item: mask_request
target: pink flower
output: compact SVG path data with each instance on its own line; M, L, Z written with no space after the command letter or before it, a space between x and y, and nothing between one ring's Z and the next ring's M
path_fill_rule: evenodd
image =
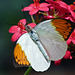
M70 5L72 10L74 11L75 9L75 2L72 2L74 3Z
M71 6L68 6L69 11L74 18L75 20L75 13L72 9Z
M60 65L61 61L61 58L60 60L54 61L54 63L56 66Z
M26 23L26 19L21 19L18 23L18 25L15 25L11 27L10 26L9 33L14 33L11 39L11 41L15 42L16 41L17 41L20 36L25 33L26 33L28 32L24 29L26 28L24 27ZM29 23L31 24L27 24L29 25L33 28L34 27L37 25L33 23Z
M71 52L70 51L66 51L66 53L64 57L63 58L65 59L69 59L71 55Z
M39 10L44 11L49 11L49 7L48 9L49 4L47 3L41 3L40 5L39 0L35 0L37 1L34 0L34 2L33 4L29 5L29 6L22 9L22 11L29 11L30 16L31 15L36 14Z
M48 14L48 16L51 15L55 17L56 18L60 17L61 18L68 19L74 22L75 22L75 13L71 7L71 6L66 4L65 2L58 0L55 1L51 0L45 0L52 5L50 5L50 14ZM53 6L54 10L56 11L53 11L53 9L51 9Z
M61 18L67 19L75 23L75 19L72 15L68 14L64 16Z
M61 7L65 8L68 13L72 13L71 14L75 19L75 13L71 8L71 6L66 4L66 3L61 1L57 1L57 2Z
M47 13L51 13L47 15L49 16L50 15L51 15L55 17L56 18L60 16L64 16L65 13L69 13L68 8L67 9L68 5L66 3L62 3L62 1L58 1L46 0L46 1L50 3L50 11Z
M75 28L74 30L71 34L68 40L66 41L68 45L69 45L72 41L74 45L75 43Z

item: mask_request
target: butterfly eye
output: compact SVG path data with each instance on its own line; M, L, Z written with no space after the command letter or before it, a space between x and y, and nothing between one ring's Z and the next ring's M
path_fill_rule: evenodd
M26 27L25 25L25 29L29 32L32 30L31 26L27 25Z

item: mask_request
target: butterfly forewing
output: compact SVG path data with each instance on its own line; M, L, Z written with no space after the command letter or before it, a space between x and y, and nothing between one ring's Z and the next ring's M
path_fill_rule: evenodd
M34 28L37 32L39 36L41 42L44 47L45 48L48 55L51 60L58 60L62 58L63 58L63 57L65 54L67 49L67 45L66 42L61 34L60 35L58 31L57 31L55 26L53 26L51 22L53 20L48 20L40 23Z
M56 31L58 31L60 35L62 35L65 40L67 40L68 39L70 35L73 31L75 27L75 24L69 20L63 19L53 19L51 22L52 25L56 27Z
M22 49L19 43L17 44L16 45L14 49L14 61L15 59L14 63L15 67L19 67L28 66L30 65L28 60L27 59L27 58L24 51Z
M26 61L28 61L32 67L35 71L44 71L47 70L50 67L50 63L51 61L49 62L47 62L42 53L40 51L38 47L37 44L34 43L34 41L30 38L30 35L27 33L24 34L19 38L19 40L17 41L17 45L20 45L22 49L22 51L20 51L17 49L17 51L14 50L14 58L16 56L16 52L18 54L18 51L19 51L19 55L20 55L19 58L20 59L23 56L21 55L22 51L25 53L25 56L27 60ZM17 57L18 58L18 56ZM16 48L16 47L15 48ZM20 49L20 48L19 48ZM21 52L21 53L20 53ZM21 57L20 57L21 56ZM21 62L20 62L21 63ZM27 64L26 65L27 65Z

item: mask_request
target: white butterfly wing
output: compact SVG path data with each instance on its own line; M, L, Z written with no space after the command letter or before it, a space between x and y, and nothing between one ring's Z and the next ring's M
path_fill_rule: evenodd
M48 21L43 21L45 22L40 23L34 28L37 32L39 36L41 42L46 50L47 53L50 59L51 60L55 60L53 61L58 60L62 58L63 58L63 57L65 54L67 49L67 45L62 36L60 34L59 35L57 31L55 31L55 27L52 26L50 21L52 20L46 20Z
M40 51L38 47L33 41L30 37L28 33L26 33L22 35L17 42L18 43L21 45L22 49L25 53L26 57L27 55L27 59L30 63L30 64L35 71L43 71L47 70L50 66L50 63L52 62L47 62L46 60Z

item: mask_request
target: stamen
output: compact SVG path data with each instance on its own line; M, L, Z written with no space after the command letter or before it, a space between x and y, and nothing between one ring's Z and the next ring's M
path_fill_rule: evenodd
M40 2L40 0L33 0L35 4L35 2Z
M72 3L70 6L73 7Z
M73 5L75 5L75 2L73 2Z

